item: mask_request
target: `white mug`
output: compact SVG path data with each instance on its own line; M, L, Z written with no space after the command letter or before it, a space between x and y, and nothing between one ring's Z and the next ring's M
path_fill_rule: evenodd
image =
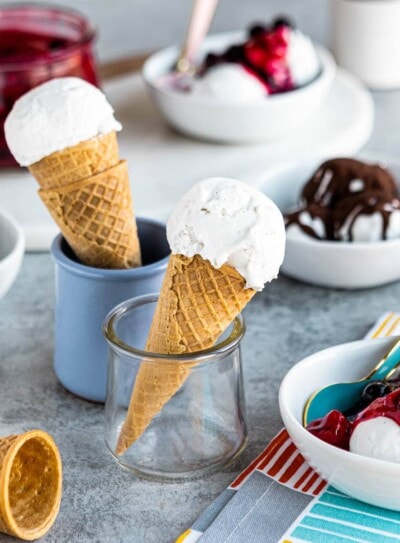
M376 89L387 89L400 87L400 0L331 0L332 28L332 48L338 64L347 69L362 80L369 86Z

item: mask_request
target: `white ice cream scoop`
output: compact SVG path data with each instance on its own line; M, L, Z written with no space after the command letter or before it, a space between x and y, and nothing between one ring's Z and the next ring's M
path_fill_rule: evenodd
M192 92L196 97L217 99L229 104L238 103L250 103L256 100L262 100L266 98L268 94L267 88L258 78L247 71L244 67L239 64L233 63L226 63L217 65L211 68L200 78L194 79L192 87Z
M284 257L285 239L285 229L282 214L274 203L262 193L242 182L226 178L209 178L195 184L177 205L167 224L167 236L172 252L190 257L197 254L217 268L227 264L236 269L245 279L247 288L262 290L265 284L276 277Z
M121 130L122 126L114 117L114 111L104 95L98 88L79 78L68 77L53 79L34 88L19 98L15 103L5 122L4 128L6 140L12 154L21 166L28 166L55 152L107 133Z
M354 430L350 439L350 451L362 455L393 462L400 463L400 426L393 420L389 418L380 416L375 418L369 419L358 424Z

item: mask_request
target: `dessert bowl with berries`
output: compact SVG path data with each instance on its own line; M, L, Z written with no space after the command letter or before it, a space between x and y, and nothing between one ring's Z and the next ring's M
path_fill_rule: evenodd
M335 73L335 62L327 49L313 43L311 39L284 19L277 19L269 25L260 24L254 25L246 32L233 32L211 35L205 39L199 54L199 63L195 74L186 80L184 85L176 84L177 78L171 77L179 52L177 47L168 48L150 56L143 69L143 75L151 96L162 115L170 125L184 133L199 138L228 143L247 143L269 141L290 137L312 118L330 89Z
M286 375L282 382L279 393L279 407L284 424L297 447L312 467L333 486L352 497L374 505L400 511L400 487L396 482L400 477L400 384L395 375L389 380L368 385L350 410L344 414L334 410L321 419L310 423L306 429L302 424L304 408L310 396L318 389L335 382L355 381L364 377L387 353L399 338L392 337L353 342L329 348L314 354L297 363Z
M264 178L261 190L274 201L285 215L287 237L285 258L282 268L283 273L298 280L315 285L333 288L355 289L379 286L400 279L400 199L399 195L400 165L393 160L375 161L350 158L333 158L318 164L314 162L281 164L271 168Z

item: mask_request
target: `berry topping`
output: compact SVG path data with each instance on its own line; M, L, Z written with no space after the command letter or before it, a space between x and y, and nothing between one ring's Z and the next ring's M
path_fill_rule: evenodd
M276 93L292 90L295 86L290 73L287 57L291 26L285 19L277 19L270 28L258 23L250 28L248 40L242 44L231 46L223 54L209 54L206 58L200 74L204 74L209 69L220 63L227 62L239 63L248 71L255 76L266 86L268 93Z
M372 381L366 385L361 393L359 401L351 408L344 412L345 416L350 420L354 420L355 417L375 400L378 398L385 396L390 393L394 388L387 383L380 381Z
M374 400L371 404L358 414L354 420L352 427L352 431L360 423L367 420L378 417L386 417L391 419L399 425L400 425L400 387L384 397L380 397Z
M351 424L341 412L337 410L332 410L324 417L320 419L317 419L308 424L307 430L314 435L325 442L343 449L348 450L349 448L349 443Z

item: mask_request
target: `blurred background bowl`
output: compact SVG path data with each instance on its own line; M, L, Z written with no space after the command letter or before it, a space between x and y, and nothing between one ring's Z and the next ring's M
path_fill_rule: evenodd
M296 446L312 467L333 486L348 495L371 504L395 510L400 510L400 487L396 482L400 477L400 465L355 454L330 445L311 434L302 426L302 415L306 401L315 390L331 383L357 380L365 376L388 351L399 338L387 338L357 341L329 348L314 354L297 363L286 375L281 384L279 394L279 407L284 424Z
M25 247L25 237L22 229L15 219L11 215L0 209L0 299L2 299L14 282L19 272L22 263Z
M400 239L389 240L374 242L353 242L317 240L309 236L305 235L295 239L287 238L285 257L281 270L286 275L303 282L325 287L349 289L356 289L374 287L395 281L400 280ZM281 164L269 169L262 183L258 188L274 201L283 213L298 203L302 188L316 170L323 160L313 160L306 162ZM385 164L397 180L400 180L400 165L390 160L375 160L359 158L368 162L379 162Z
M185 134L203 139L225 143L251 143L269 141L290 137L316 112L326 95L333 81L336 67L332 55L321 46L315 46L321 62L321 72L317 78L305 86L295 90L267 97L261 102L233 104L225 103L221 99L196 96L189 92L176 91L160 86L159 82L162 77L169 73L177 60L179 51L177 47L170 47L154 54L146 62L143 69L143 76L153 101L168 124ZM218 52L224 50L227 46L242 41L246 35L242 32L228 32L209 36L204 41L201 52L203 56L209 51Z

